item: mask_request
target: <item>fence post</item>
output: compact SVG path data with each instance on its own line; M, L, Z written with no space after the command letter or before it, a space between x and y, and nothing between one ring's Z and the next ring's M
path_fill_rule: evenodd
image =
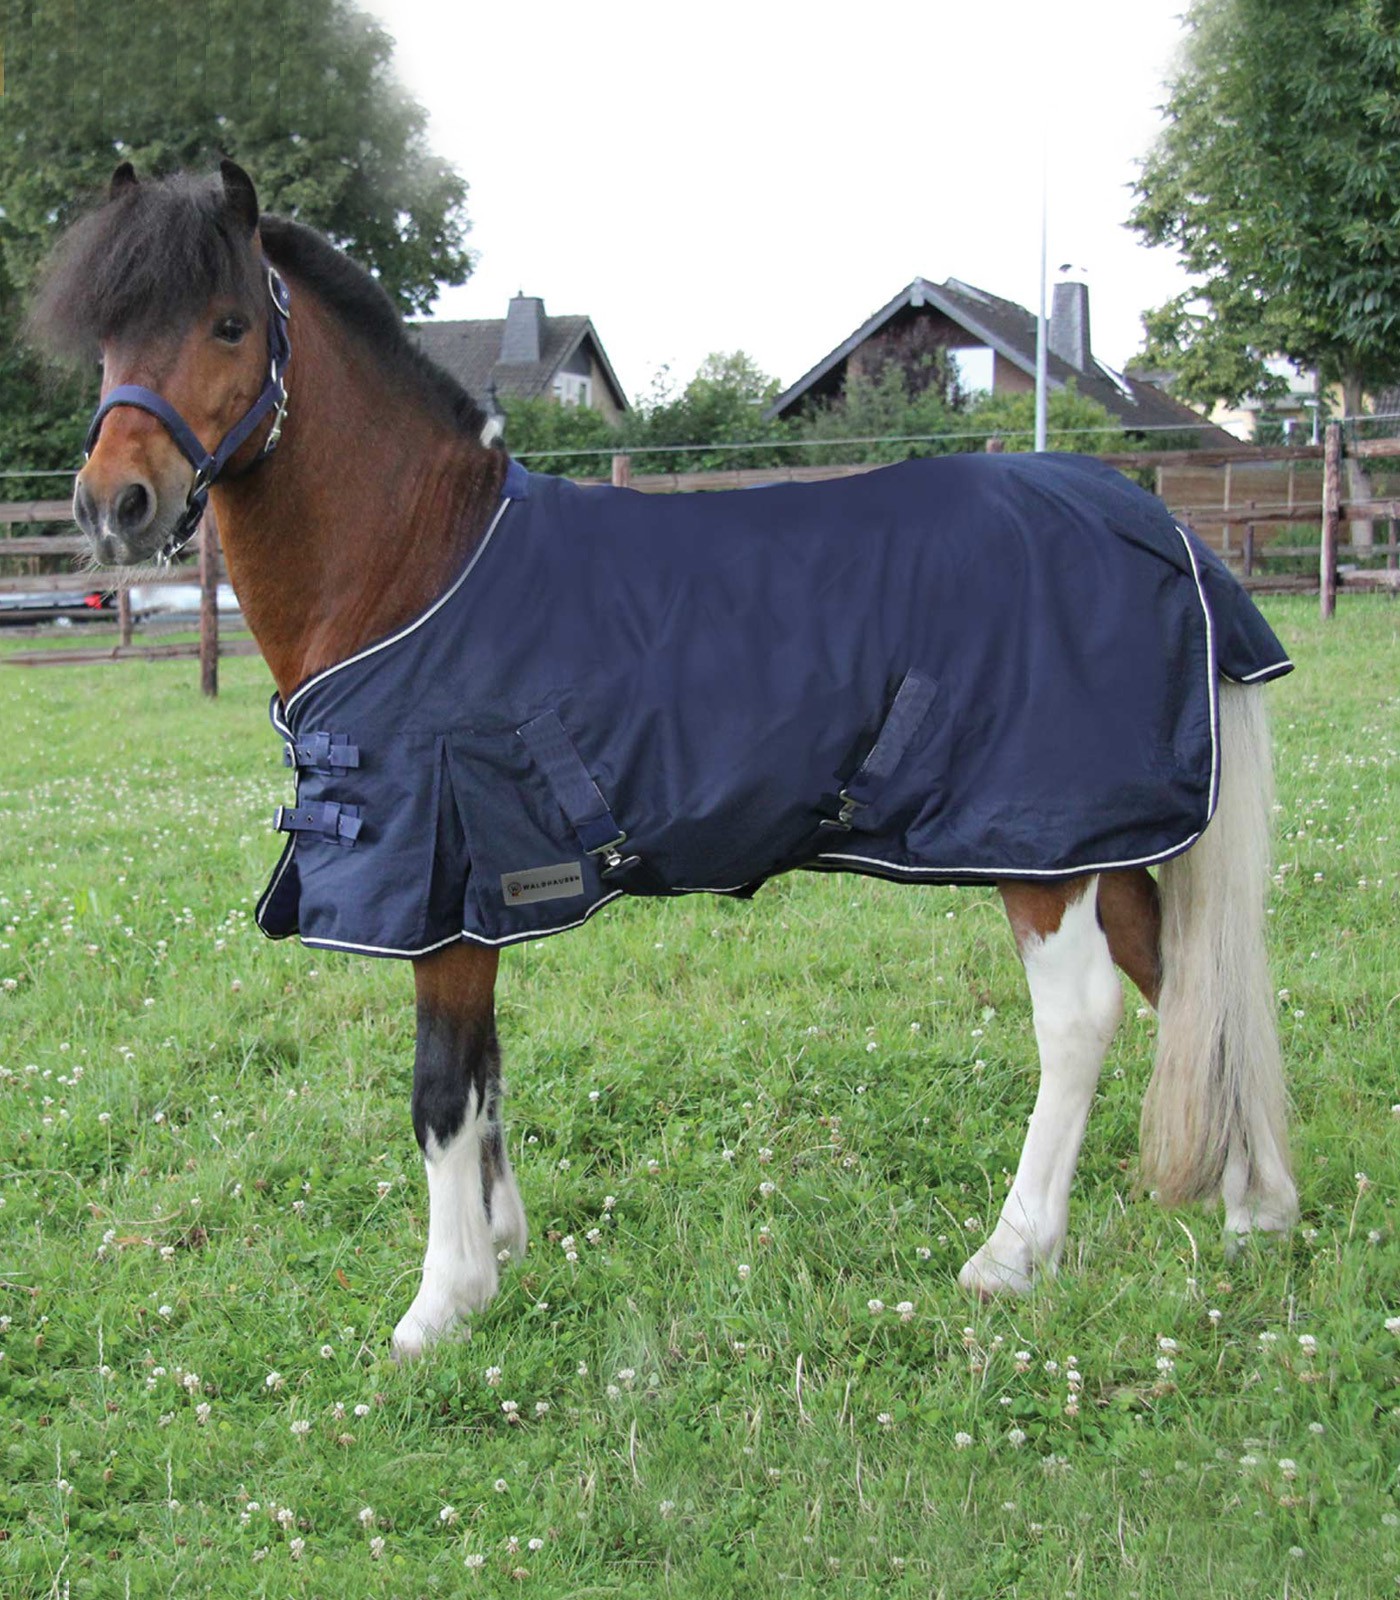
M1252 522L1245 525L1243 548L1243 576L1248 577L1253 577L1255 554L1255 526ZM1257 505L1253 499L1247 503L1252 510Z
M117 604L119 631L119 646L124 648L131 645L133 633L132 609L129 589L124 584L118 589Z
M1330 619L1335 613L1337 578L1337 549L1340 509L1341 427L1336 421L1326 425L1324 451L1323 509L1320 555L1320 611L1323 619Z
M991 436L986 440L985 447L985 452L990 453L1003 453L1005 448L1003 439L999 436Z
M629 487L631 480L631 467L630 456L626 454L614 454L612 458L611 473L611 482L614 487Z
M219 542L216 521L211 508L205 508L199 535L200 627L199 650L201 691L207 697L216 697L218 693L218 629L217 590Z

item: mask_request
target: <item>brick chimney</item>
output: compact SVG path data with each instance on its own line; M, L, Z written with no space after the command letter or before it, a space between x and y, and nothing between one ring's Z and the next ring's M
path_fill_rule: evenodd
M1063 282L1054 286L1051 318L1048 331L1048 349L1076 371L1088 371L1092 359L1091 352L1088 287L1083 283Z
M520 365L539 363L541 357L545 316L543 299L518 293L509 303L503 334L499 360L501 364Z

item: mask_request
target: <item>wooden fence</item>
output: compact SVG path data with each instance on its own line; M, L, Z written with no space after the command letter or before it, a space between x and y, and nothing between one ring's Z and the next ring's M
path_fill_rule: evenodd
M1177 517L1203 537L1255 588L1278 586L1266 573L1271 559L1317 560L1321 613L1330 617L1335 610L1339 559L1384 560L1384 568L1349 580L1400 590L1400 557L1396 537L1400 498L1347 499L1342 484L1346 457L1375 466L1400 459L1400 439L1353 441L1344 451L1341 425L1331 422L1323 445L1212 451L1142 451L1101 454L1096 458L1137 476L1152 472L1156 491ZM0 594L19 592L69 594L102 587L102 573L71 566L87 552L86 540L74 534L5 537L0 533ZM873 465L787 466L699 472L634 474L629 456L613 456L611 483L650 493L702 492L784 482L813 483L875 470ZM226 575L210 515L192 545L198 560L142 582L201 585L200 660L204 692L217 693L218 625L215 588ZM70 522L71 511L67 500L0 503L0 526ZM1387 543L1343 542L1340 531L1345 521L1360 529L1380 521L1388 524ZM1280 545L1270 535L1288 525L1320 528L1319 544ZM131 643L133 624L128 597L119 589L118 626L122 647ZM18 562L37 568L41 557L69 560L66 570L15 573L2 570Z

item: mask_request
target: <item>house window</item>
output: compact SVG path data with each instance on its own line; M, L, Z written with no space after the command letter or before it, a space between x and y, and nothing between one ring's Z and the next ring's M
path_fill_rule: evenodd
M554 379L553 391L556 397L562 404L587 407L591 406L592 394L592 381L590 377L566 373L562 373Z

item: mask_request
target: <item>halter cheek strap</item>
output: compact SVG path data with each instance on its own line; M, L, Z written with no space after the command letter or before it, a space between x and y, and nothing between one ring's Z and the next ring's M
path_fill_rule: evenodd
M205 509L209 488L268 415L273 413L273 424L252 465L270 455L279 443L288 403L284 372L291 352L287 326L290 313L290 297L284 280L264 257L264 264L273 311L268 320L269 375L260 394L242 418L226 433L213 452L206 451L194 431L165 397L140 385L120 385L109 392L93 416L85 442L85 456L91 455L107 413L119 405L144 410L161 422L180 451L193 466L195 474L183 514L159 555L167 563L190 541Z

